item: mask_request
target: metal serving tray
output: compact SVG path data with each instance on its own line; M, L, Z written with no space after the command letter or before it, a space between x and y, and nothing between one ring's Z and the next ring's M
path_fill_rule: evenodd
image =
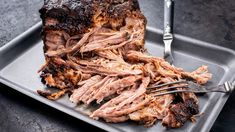
M43 45L40 34L41 30L41 23L39 23L4 46L0 48L0 82L7 85L12 88L37 100L81 120L108 131L148 131L188 131L192 132L205 131L209 131L214 122L224 105L229 95L218 93L204 94L206 95L199 96L200 105L200 112L205 113L198 118L196 123L192 123L189 121L182 127L178 129L167 129L162 126L160 122L157 122L153 127L147 128L130 121L123 123L118 123L114 124L110 123L106 123L102 121L98 121L91 119L85 114L90 108L82 106L77 106L69 101L67 95L56 101L51 101L40 96L36 92L37 89L42 89L45 87L41 82L37 71L44 62L44 57L42 47ZM203 64L208 65L210 71L213 75L213 79L206 85L216 85L228 80L232 80L235 76L233 73L235 73L235 52L231 50L187 37L179 35L175 35L173 45L175 60L174 65L181 67L188 71L191 71ZM147 28L146 43L146 47L151 54L157 56L162 56L163 51L162 32L163 31L149 27Z

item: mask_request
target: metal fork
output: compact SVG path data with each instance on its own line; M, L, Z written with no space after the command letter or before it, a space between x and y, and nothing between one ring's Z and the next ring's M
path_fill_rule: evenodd
M164 0L164 26L163 41L165 46L164 51L164 59L171 64L172 64L174 59L173 58L171 48L171 44L173 40L173 18L174 12L173 14L174 8L174 0Z
M175 93L191 92L196 93L205 93L214 92L231 93L235 88L235 81L230 82L228 81L227 81L223 84L217 86L207 87L199 85L191 81L187 81L184 80L180 81L173 82L157 85L151 87L145 88L147 89L147 93L152 94L154 96L158 96ZM178 88L184 88L182 89L176 89ZM178 85L175 85L176 84ZM167 87L168 86L170 87ZM164 87L166 88L163 88ZM169 91L170 90L172 91ZM157 94L154 94L155 93Z

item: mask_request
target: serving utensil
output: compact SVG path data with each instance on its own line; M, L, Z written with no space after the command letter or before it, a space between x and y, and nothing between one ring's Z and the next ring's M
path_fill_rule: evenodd
M150 93L154 96L158 96L175 93L191 92L196 93L203 93L216 92L227 93L231 93L235 88L235 80L230 82L231 81L226 81L226 82L220 85L216 86L208 87L202 86L191 81L187 81L183 80L181 81L177 81L163 84L152 86L147 88L147 93L151 94Z

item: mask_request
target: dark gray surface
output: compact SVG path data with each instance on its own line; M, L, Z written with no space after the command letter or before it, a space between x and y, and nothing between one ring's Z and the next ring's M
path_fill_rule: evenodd
M234 49L235 49L235 18L235 1L231 0L176 0L175 11L175 32L184 35L199 39ZM61 113L44 105L8 88L5 86L1 85L0 100L0 127L1 131L76 131L80 131L78 130L88 131L88 128L92 129L92 127L70 117L68 117ZM0 45L4 44L33 25L39 20L37 10L43 3L39 0L1 0L0 9ZM235 121L235 105L232 104L235 100L235 94L233 94L226 104L224 108L211 131L235 131L235 126L233 125ZM155 27L162 28L163 20L163 0L147 0L149 1L141 0L141 6L145 13L149 12L150 7L153 11L147 17L149 25ZM147 3L151 3L151 6L147 6Z

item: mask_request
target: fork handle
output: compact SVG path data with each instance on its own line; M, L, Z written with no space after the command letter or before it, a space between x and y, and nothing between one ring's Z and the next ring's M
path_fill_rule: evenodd
M173 26L174 10L174 0L164 0L164 35L167 34L172 34L173 32Z
M226 83L217 86L211 87L206 88L206 91L209 92L217 92L228 93L232 91L231 87L229 86L228 82L224 82Z

